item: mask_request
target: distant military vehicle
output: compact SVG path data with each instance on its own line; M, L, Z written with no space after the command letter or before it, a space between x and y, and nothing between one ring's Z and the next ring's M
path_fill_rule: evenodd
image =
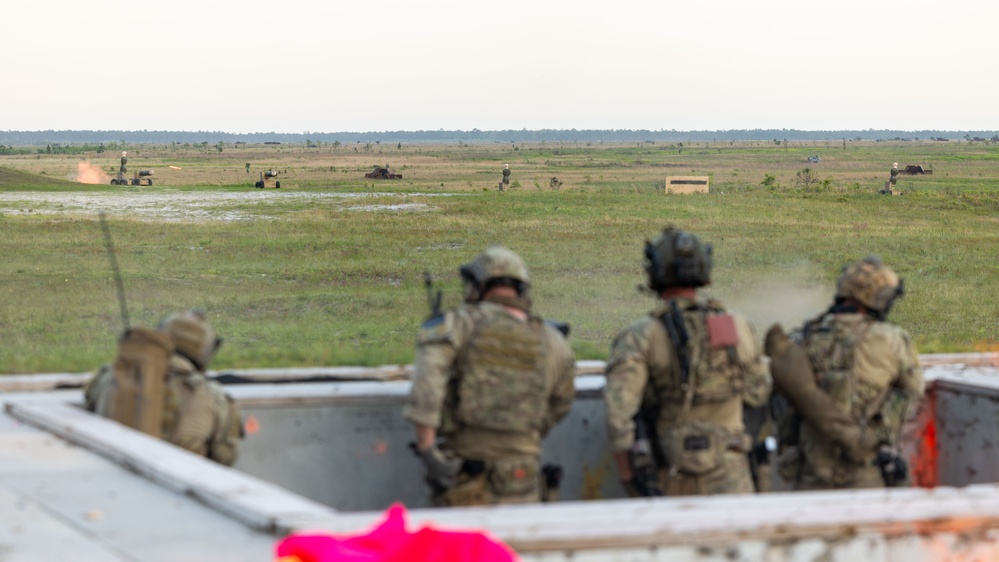
M909 175L913 175L932 174L932 169L925 169L920 165L907 165L900 173Z
M120 170L116 177L110 180L110 185L122 185L145 186L152 186L153 182L151 177L154 173L154 171L150 169L135 171L132 178L130 179L124 177L124 173Z
M279 189L281 185L280 181L276 179L278 172L273 170L268 170L260 172L260 180L254 184L256 188L275 188Z
M150 169L146 169L144 170L140 170L134 173L134 176L131 181L131 185L138 186L152 186L153 182L151 176L155 173Z
M821 159L819 155L812 155L807 158L807 162L810 163L820 163Z
M375 166L373 171L365 174L364 177L370 179L402 179L403 175L394 173L387 167Z

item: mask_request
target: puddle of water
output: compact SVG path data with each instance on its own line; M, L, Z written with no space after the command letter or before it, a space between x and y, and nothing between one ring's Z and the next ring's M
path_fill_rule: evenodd
M142 192L131 191L127 193L99 192L64 192L52 193L30 192L12 192L0 193L0 213L11 215L41 214L52 215L106 212L110 214L127 215L153 220L173 221L194 220L211 220L234 221L273 217L281 211L273 206L281 203L331 205L338 209L382 212L403 211L431 211L433 206L423 203L394 203L344 206L345 202L368 198L390 198L404 201L411 197L438 197L454 195L423 193L405 194L374 192L346 192L342 193L287 191L217 192L172 192L168 191Z

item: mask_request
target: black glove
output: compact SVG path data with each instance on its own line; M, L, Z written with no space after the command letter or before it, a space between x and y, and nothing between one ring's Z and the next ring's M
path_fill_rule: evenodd
M887 487L898 487L906 485L908 472L908 466L906 460L890 450L881 449L877 456L875 462L880 470L884 482Z
M421 460L426 468L427 472L426 479L429 484L438 492L451 488L454 483L454 479L458 474L462 465L461 459L447 457L436 445L426 449L414 451Z

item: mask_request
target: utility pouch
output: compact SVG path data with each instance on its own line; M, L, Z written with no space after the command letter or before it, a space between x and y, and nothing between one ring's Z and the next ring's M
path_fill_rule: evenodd
M162 432L165 381L169 367L170 356L173 352L173 344L169 336L162 332L140 327L134 327L127 331L120 340L117 355L112 367L116 391L109 405L108 417L135 429L159 438Z
M489 481L492 492L498 496L516 496L529 494L533 492L538 494L539 488L539 478L537 462L533 460L499 460L493 462L489 475Z
M474 476L469 476L464 474L460 474L457 479L456 483L451 487L446 489L440 495L441 502L446 506L458 507L463 506L488 505L491 499L489 494L487 478L485 474L481 474Z
M719 428L711 424L697 423L689 423L666 432L663 438L663 450L671 471L693 475L702 475L714 470L723 463L725 451L729 448L728 439Z

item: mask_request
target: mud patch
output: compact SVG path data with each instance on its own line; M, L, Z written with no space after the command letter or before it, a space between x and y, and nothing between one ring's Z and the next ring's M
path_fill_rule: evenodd
M39 214L44 215L66 215L95 214L102 210L113 215L136 217L142 220L165 221L209 220L235 221L277 217L313 206L320 206L333 210L373 211L377 212L430 211L435 208L430 204L411 201L416 198L451 196L453 194L431 194L427 193L405 194L373 192L369 193L321 193L294 191L212 192L158 191L153 192L131 191L124 193L102 192L87 193L75 192L46 193L30 192L0 192L0 214L15 215ZM357 204L364 199L379 199L377 203Z

